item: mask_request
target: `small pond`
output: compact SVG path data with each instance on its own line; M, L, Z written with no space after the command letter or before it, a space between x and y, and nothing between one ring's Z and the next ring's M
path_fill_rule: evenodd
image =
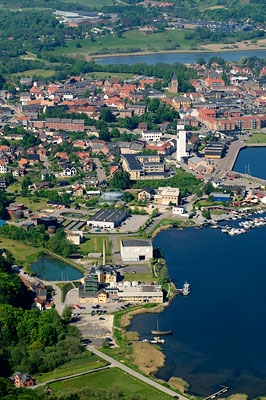
M81 279L83 275L80 271L69 265L55 258L46 256L42 256L35 262L31 265L31 269L35 272L37 278L43 279L49 281L69 281Z

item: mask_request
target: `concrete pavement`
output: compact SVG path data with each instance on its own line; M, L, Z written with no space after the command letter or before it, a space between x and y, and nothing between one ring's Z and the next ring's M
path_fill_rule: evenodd
M125 372L147 384L160 391L174 398L178 398L182 400L188 400L188 397L184 396L185 395L178 394L172 390L167 388L166 387L139 373L119 362L111 357L108 356L100 351L96 349L92 346L88 345L87 349L95 354L101 358L107 361L113 366L121 369Z
M93 158L92 160L95 165L96 165L96 169L97 175L98 180L100 183L107 179L106 176L104 169L101 164L99 159L97 158Z

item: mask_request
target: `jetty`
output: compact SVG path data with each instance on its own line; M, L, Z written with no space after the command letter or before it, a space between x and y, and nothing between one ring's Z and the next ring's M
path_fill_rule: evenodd
M216 397L221 395L222 394L227 392L229 388L225 386L222 386L221 384L222 389L212 395L209 396L203 399L204 400L210 400L216 398Z

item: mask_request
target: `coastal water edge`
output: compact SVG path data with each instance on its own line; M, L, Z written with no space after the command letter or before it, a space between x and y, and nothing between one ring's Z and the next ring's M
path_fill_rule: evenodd
M160 233L154 240L154 245L162 248L168 267L170 275L177 287L181 286L186 278L191 283L192 291L190 297L177 296L169 307L165 308L164 312L158 315L147 314L134 317L129 329L140 333L142 339L150 336L158 319L161 329L174 331L173 336L167 338L161 348L166 356L166 364L156 376L167 381L172 376L180 377L189 382L191 386L190 393L205 396L215 392L222 383L230 388L228 394L241 392L253 397L261 396L266 393L266 355L264 333L266 325L264 306L266 298L264 287L266 273L260 260L263 260L263 243L266 230L265 226L257 230L251 230L247 234L234 237L222 234L220 230L204 228L200 231L191 228L180 231L174 229Z

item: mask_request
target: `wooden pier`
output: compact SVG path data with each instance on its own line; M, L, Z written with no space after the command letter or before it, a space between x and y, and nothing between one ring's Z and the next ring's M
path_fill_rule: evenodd
M227 392L228 391L228 387L224 386L221 385L222 389L212 395L211 395L203 399L206 400L210 400L214 399L222 394Z

